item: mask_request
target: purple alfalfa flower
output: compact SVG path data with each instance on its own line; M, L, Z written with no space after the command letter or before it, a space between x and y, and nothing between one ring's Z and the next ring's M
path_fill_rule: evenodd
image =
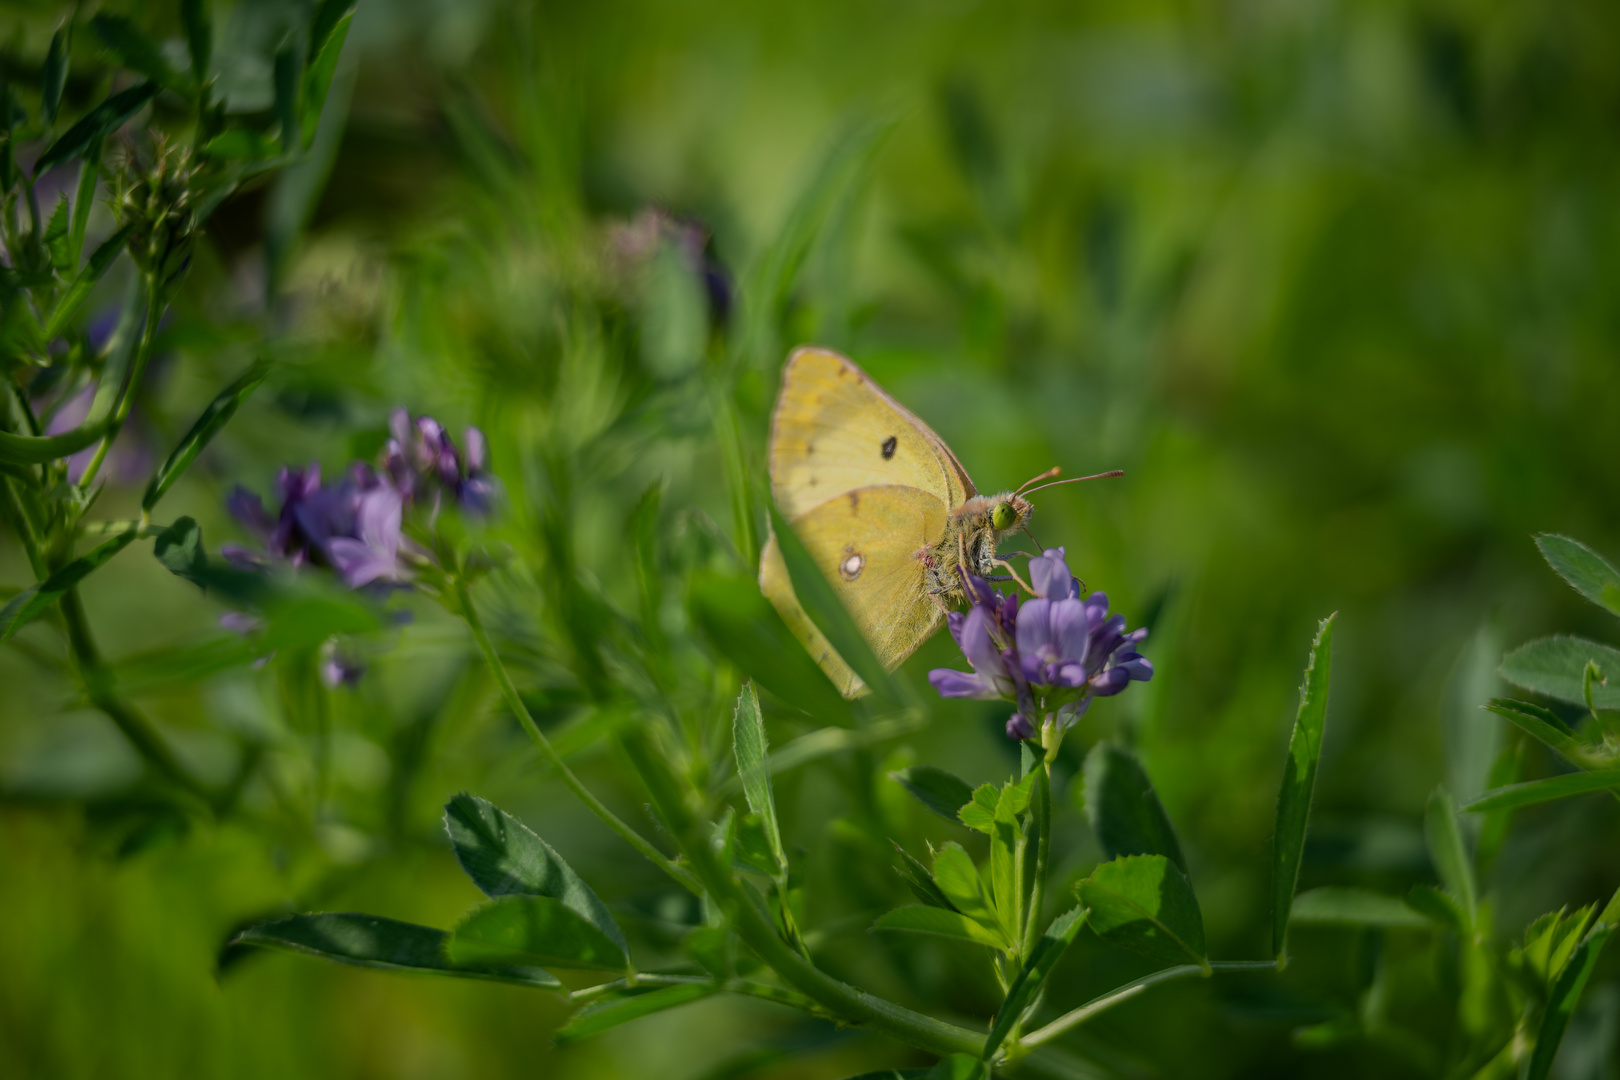
M399 558L402 535L403 497L397 488L366 470L365 478L347 482L345 490L352 516L352 532L333 536L325 541L324 552L328 561L352 589L378 582L398 581L403 575Z
M400 408L391 413L389 424L391 436L385 447L382 459L383 470L409 503L424 502L436 513L443 495L448 494L466 511L480 515L489 512L498 489L487 467L487 440L477 427L469 427L465 432L466 452L460 452L444 427L434 418L422 415L413 421L407 410Z
M469 426L465 432L466 452L464 457L465 473L461 478L456 489L457 501L466 512L482 516L490 513L497 493L496 481L488 469L488 456L487 441L482 431L474 426Z

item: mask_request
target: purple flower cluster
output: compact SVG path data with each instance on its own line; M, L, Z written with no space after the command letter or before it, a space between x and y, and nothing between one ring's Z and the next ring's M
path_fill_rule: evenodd
M1068 569L1063 548L1055 548L1031 559L1029 569L1034 598L1020 605L1016 595L1002 596L980 577L966 576L971 610L948 615L949 629L973 669L971 673L947 669L930 671L930 682L943 697L1013 700L1018 708L1006 723L1009 738L1034 739L1042 727L1050 726L1059 734L1079 719L1094 698L1116 695L1132 681L1151 680L1154 667L1136 648L1148 636L1145 627L1126 633L1124 615L1109 616L1107 595L1097 592L1081 598L1078 582Z
M384 450L380 469L356 462L341 480L323 485L319 465L282 468L275 484L281 506L273 516L258 495L238 485L227 498L227 508L262 544L262 552L227 544L221 551L240 566L258 567L277 562L297 568L308 564L331 567L351 588L405 582L410 576L407 555L411 548L402 531L406 510L417 504L436 515L446 495L467 512L480 515L489 512L495 498L495 482L488 472L486 441L477 427L466 430L466 454L461 453L440 424L429 417L412 418L401 408L390 417L392 436Z

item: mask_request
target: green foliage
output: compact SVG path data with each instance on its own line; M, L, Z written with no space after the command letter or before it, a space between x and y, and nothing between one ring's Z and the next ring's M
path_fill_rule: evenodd
M1442 786L1430 795L1425 814L1424 831L1431 859L1447 891L1461 906L1469 926L1473 926L1478 900L1478 890L1475 878L1472 855L1464 838L1456 802Z
M1023 1018L1087 918L1088 912L1086 908L1075 908L1057 917L1045 930L1009 988L1002 1006L997 1012L987 1037L982 1056L985 1061L993 1060L1014 1028Z
M1504 678L1522 688L1565 702L1584 705L1586 698L1585 675L1588 662L1596 662L1600 671L1620 671L1620 650L1569 635L1555 635L1526 643L1511 651L1502 659L1501 672ZM1598 708L1613 709L1620 708L1620 679L1611 684L1596 688L1594 698Z
M1536 536L1536 544L1552 568L1583 596L1613 614L1620 615L1620 572L1602 556L1580 542L1567 537L1544 533Z
M1118 858L1102 864L1077 886L1076 892L1082 904L1089 910L1088 924L1097 935L1112 944L1170 963L1195 963L1206 967L1203 919L1187 879L1171 861L1162 855L1137 855Z
M620 944L566 902L543 895L506 894L473 911L458 922L444 948L446 957L456 965L533 965L585 970L622 971L629 960Z
M0 609L0 643L9 639L32 620L44 612L62 596L109 560L136 538L137 529L130 527L49 575L44 581L20 591Z
M1280 960L1284 957L1289 915L1297 885L1320 757L1328 702L1332 632L1335 616L1331 615L1320 622L1306 669L1278 798L1272 862L1272 951Z
M1421 928L1430 922L1421 914L1397 898L1359 888L1330 886L1310 890L1296 895L1291 908L1291 923L1302 924Z
M782 842L771 781L765 765L769 747L757 694L752 685L745 682L734 712L732 728L734 754L746 801L763 831L773 874L786 873L787 857Z
M141 500L142 511L150 511L178 478L195 460L198 455L229 421L246 398L252 394L268 375L268 368L262 364L256 364L216 396L209 404L154 474Z
M937 815L956 824L963 824L958 812L974 801L975 794L968 784L952 773L934 766L918 765L889 773L890 778L898 783L924 806Z
M1107 742L1098 742L1086 756L1084 770L1086 815L1106 855L1111 858L1128 855L1155 854L1166 856L1186 875L1186 863L1172 825L1144 769L1129 749Z
M639 992L627 990L588 1005L573 1016L555 1035L556 1043L563 1045L600 1034L624 1023L699 1000L717 993L720 987L711 983L696 983L645 989Z

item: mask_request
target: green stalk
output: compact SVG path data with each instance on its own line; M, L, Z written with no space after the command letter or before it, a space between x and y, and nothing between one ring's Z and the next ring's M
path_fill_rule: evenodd
M69 645L87 697L93 705L111 719L142 757L157 771L182 790L212 806L211 792L177 758L161 735L146 717L118 696L92 637L77 587L73 587L61 596L59 605L66 627Z
M461 612L504 698L524 729L546 760L560 775L565 785L593 814L634 848L678 883L695 894L701 894L701 887L691 873L668 858L597 799L572 771L537 725L500 658L477 613L464 580L458 577L455 581L455 589Z
M1031 804L1031 810L1034 828L1035 862L1032 886L1024 922L1024 932L1020 956L1025 962L1029 959L1043 931L1041 917L1050 850L1051 815L1050 798L1050 764L1044 760L1036 767L1040 770L1035 781Z

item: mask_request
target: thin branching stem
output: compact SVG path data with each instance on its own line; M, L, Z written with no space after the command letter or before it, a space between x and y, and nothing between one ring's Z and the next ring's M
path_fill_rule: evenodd
M599 819L645 857L679 884L696 894L701 895L701 887L691 873L671 860L603 804L573 772L537 725L499 656L475 608L465 581L457 577L455 587L460 610L506 702L547 762L555 769L571 792Z

